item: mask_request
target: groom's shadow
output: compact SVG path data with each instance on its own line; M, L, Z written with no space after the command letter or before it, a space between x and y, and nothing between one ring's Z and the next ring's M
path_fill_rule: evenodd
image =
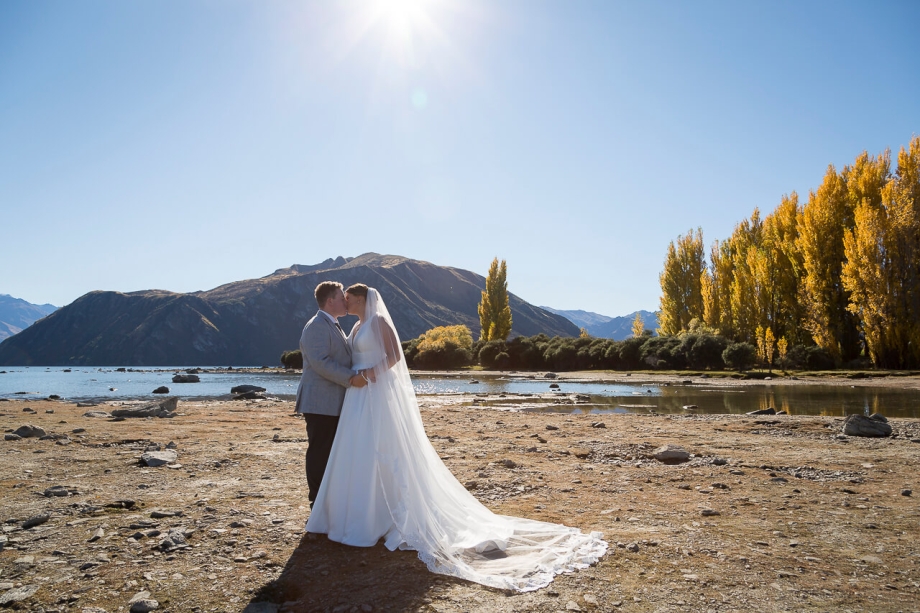
M319 611L400 611L418 609L433 588L446 587L453 583L465 583L458 579L432 573L413 551L390 551L383 546L382 542L371 548L352 547L331 541L324 535L305 534L287 562L280 575L253 594L251 603L269 602L284 606L281 610L293 613Z

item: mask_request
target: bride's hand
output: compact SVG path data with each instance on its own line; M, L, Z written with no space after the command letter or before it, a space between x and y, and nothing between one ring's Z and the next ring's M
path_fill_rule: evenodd
M372 369L367 369L363 371L363 373L365 377L368 382L376 382L376 375L374 369L370 368Z

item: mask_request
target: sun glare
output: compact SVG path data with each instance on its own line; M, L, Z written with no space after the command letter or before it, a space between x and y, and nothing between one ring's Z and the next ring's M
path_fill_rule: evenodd
M430 18L427 12L429 8L430 0L376 0L377 17L389 28L391 34L404 41L412 37L421 29L426 27Z

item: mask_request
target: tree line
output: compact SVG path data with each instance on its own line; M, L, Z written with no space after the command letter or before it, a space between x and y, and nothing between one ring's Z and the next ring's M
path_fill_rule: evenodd
M829 165L821 185L801 204L795 192L783 197L775 210L763 218L756 207L750 218L737 223L730 238L712 243L707 263L701 228L690 232L669 244L661 277L659 334L676 337L699 323L730 342L751 344L761 362L769 366L820 349L834 365L856 367L872 364L882 368L902 369L920 367L920 137L914 137L907 148L901 148L893 170L890 151L872 157L865 151L840 171Z

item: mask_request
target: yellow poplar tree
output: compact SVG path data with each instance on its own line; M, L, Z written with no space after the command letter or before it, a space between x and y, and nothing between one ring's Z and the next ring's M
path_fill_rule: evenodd
M733 335L736 340L747 342L755 341L755 331L760 319L757 295L756 281L752 268L762 237L762 225L759 212L756 207L749 221L745 220L736 226L731 239L732 245L733 272L730 293Z
M851 200L856 202L854 227L845 233L844 246L847 259L842 272L842 281L851 298L848 309L859 318L869 356L876 365L896 368L915 367L920 361L920 324L917 317L920 307L920 175L920 137L914 137L908 150L902 148L898 158L898 168L894 177L889 176L890 158L888 152L872 160L865 153L858 158L852 170L849 183Z
M733 322L731 298L731 289L733 278L733 265L734 259L731 239L721 242L715 240L710 253L710 269L705 271L702 276L701 284L704 306L704 322L708 326L727 338L733 338Z
M493 340L506 340L511 331L512 323L512 317L507 289L507 269L505 259L500 262L496 256L491 264L486 280L486 289L482 293L481 301L478 307L481 326L481 339L486 341Z
M841 281L841 272L845 257L843 240L844 232L853 225L853 217L844 177L831 164L828 168L822 184L816 192L811 192L799 220L799 233L797 243L801 252L804 274L801 292L804 314L803 326L810 331L815 342L827 351L837 362L850 359L858 352L858 348L854 317L847 309L848 295Z
M703 315L703 305L701 279L705 268L702 231L699 227L695 234L692 230L677 239L676 246L673 241L669 244L663 271L660 275L662 294L660 299L659 334L666 336L673 336L684 330L693 318L701 319Z
M632 336L636 338L641 337L644 333L645 328L643 319L642 319L641 315L637 310L634 320L632 324Z

